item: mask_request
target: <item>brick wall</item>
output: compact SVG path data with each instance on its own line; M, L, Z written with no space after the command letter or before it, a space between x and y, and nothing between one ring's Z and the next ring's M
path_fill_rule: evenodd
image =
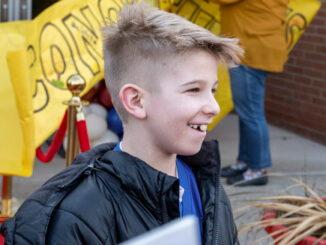
M285 66L284 72L276 74L270 74L267 79L266 98L266 113L268 122L275 125L282 127L326 145L326 0L322 0L322 6L317 14L290 54L289 59Z

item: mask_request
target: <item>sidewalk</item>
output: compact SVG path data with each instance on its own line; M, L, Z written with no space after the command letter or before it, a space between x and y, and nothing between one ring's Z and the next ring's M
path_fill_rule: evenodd
M271 125L269 128L273 163L273 167L269 169L269 173L281 173L288 176L292 176L300 179L310 186L325 186L326 176L326 146L318 144L294 134ZM24 199L28 196L44 182L65 167L65 160L57 156L50 164L43 164L36 160L32 178L25 178L13 177L13 210L14 212ZM237 116L234 114L230 114L208 134L207 139L215 138L219 140L222 166L225 166L235 160L238 146L238 127ZM288 178L280 177L269 177L269 185L261 187L233 187L225 186L227 193L230 194L241 191L248 191L252 192L265 191L278 191L283 190L292 183ZM263 233L245 235L240 237L241 244L249 244L248 241L253 241L256 235L259 236ZM240 219L236 221L239 224L249 220ZM239 204L233 204L233 209L237 208ZM252 196L248 194L246 198ZM235 198L231 197L231 201Z

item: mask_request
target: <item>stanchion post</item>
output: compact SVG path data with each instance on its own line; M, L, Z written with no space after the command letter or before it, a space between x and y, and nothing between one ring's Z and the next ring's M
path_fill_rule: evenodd
M70 165L73 160L78 153L78 142L76 138L77 134L76 127L75 128L76 120L76 106L69 104L68 113L68 123L67 143L66 160L66 167Z
M66 166L69 166L78 153L79 146L76 125L76 118L77 108L81 105L80 94L85 87L86 84L84 79L79 75L73 75L68 79L67 83L67 87L70 91L72 93L72 97L70 101L68 103L68 138L67 142L66 161Z
M10 176L5 176L4 174L3 178L2 187L2 196L1 207L0 222L2 222L7 219L11 217L12 217L11 209L12 199L12 177Z

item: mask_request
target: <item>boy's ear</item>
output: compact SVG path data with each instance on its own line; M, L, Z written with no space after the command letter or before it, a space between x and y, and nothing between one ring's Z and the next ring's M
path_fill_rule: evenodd
M144 92L142 88L134 84L125 84L120 90L119 97L121 102L128 113L135 117L139 119L144 119L146 116L145 107L144 109L143 100Z

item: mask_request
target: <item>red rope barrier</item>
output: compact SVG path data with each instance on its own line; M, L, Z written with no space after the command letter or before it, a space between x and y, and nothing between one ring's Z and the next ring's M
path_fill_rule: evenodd
M77 123L78 136L81 152L84 152L89 150L90 148L89 140L87 130L86 121L84 120L78 120L77 118Z
M55 136L47 153L45 154L44 154L39 146L36 150L36 155L39 160L44 163L47 163L51 161L59 149L63 141L67 128L67 115L68 115L67 111L66 111L63 118L61 122L61 124Z

